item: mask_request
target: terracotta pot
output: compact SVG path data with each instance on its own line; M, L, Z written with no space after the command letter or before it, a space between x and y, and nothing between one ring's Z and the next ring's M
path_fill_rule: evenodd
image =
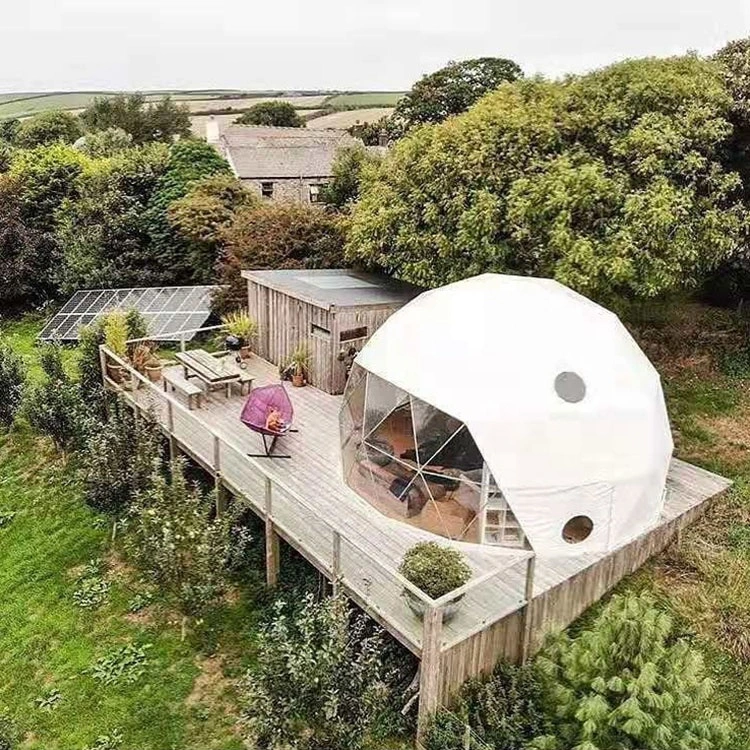
M242 346L240 349L240 355L242 359L249 359L251 355L251 347L249 346Z
M297 387L301 387L305 385L305 380L304 375L298 374L292 374L292 382L293 386Z
M163 364L159 364L157 365L146 365L145 370L148 377L152 382L157 382L161 380L162 376Z
M122 383L124 379L125 369L124 367L118 364L111 364L107 363L107 373L109 378L116 383Z
M418 619L423 620L426 610L426 604L408 589L403 589L402 593L409 607ZM458 611L463 595L443 606L443 623L450 622Z

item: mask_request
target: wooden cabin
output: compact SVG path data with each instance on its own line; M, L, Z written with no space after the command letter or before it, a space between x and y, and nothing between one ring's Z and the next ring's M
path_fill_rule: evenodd
M248 307L250 316L258 322L259 334L256 348L258 356L279 366L301 345L307 346L311 356L309 383L333 395L343 393L346 382L347 366L352 350L359 351L383 322L394 312L419 294L419 288L391 278L345 269L286 269L280 270L243 271L242 276L248 281Z

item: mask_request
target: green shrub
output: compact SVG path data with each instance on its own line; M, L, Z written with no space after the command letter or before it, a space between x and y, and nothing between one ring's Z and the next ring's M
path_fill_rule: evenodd
M126 313L116 310L109 313L104 320L104 338L107 348L113 353L121 358L125 358L127 354L128 326Z
M51 344L43 350L41 357L42 366L46 376L43 381L31 387L27 392L24 408L26 416L30 424L35 430L52 438L57 449L64 452L70 449L82 448L88 438L97 428L98 424L94 414L84 401L79 385L71 380L63 368L60 347Z
M84 483L86 500L91 507L101 512L119 514L126 510L135 494L146 490L150 485L153 474L158 470L161 463L161 450L160 433L153 423L143 417L136 420L130 409L122 405L110 410L110 416L101 429L90 435L81 456L81 473Z
M364 616L352 616L344 597L331 597L316 603L309 594L299 612L292 613L284 602L277 603L273 620L260 635L256 668L247 674L245 696L250 742L256 742L260 747L291 748L298 750L357 750L364 745L368 732L387 699L388 690L383 679L380 652L382 643L380 634L368 635L369 624Z
M538 738L530 746L538 750L569 750L574 747L589 750L611 750L645 748L652 750L717 750L732 747L730 727L716 712L711 681L706 677L700 653L675 632L671 618L647 595L614 596L590 628L573 637L563 634L553 640L536 661L547 680L545 705L554 730Z
M79 333L78 349L79 353L78 369L80 387L85 399L90 403L94 403L103 400L104 396L99 350L99 346L104 343L104 330L103 321L99 320L87 326L82 327Z
M536 669L531 666L522 667L500 663L489 677L474 678L464 684L455 698L453 711L440 710L433 718L426 733L424 744L427 750L465 750L466 727L470 727L469 746L478 750L486 748L501 748L505 750L523 750L531 740L548 732L551 726L544 712L544 694L543 683Z
M0 392L2 396L0 400L0 428L9 428L13 423L22 401L26 377L26 369L22 358L12 350L10 346L0 340Z
M404 557L399 570L403 576L433 599L437 599L453 590L462 586L471 578L472 571L462 555L458 550L432 542L420 542L407 551Z
M172 466L171 481L167 481L159 467L154 469L147 488L135 494L130 506L128 521L130 532L126 545L131 558L161 590L167 600L183 614L183 638L188 618L202 615L226 590L229 580L229 563L232 555L231 514L227 513L212 520L208 514L214 503L214 495L204 496L196 486L189 486L185 477L184 461L175 461Z
M127 311L125 317L125 321L128 339L145 339L148 335L148 325L146 320L139 310L134 308Z
M0 713L0 750L15 750L19 737L15 726L9 717L5 713Z

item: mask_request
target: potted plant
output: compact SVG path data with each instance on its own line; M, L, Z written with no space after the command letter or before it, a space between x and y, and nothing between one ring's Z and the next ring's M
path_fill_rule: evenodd
M128 353L127 345L128 331L125 314L120 311L112 311L106 317L104 323L104 344L110 351L124 361ZM107 360L107 373L110 379L117 383L121 383L125 380L126 374L125 368L117 362Z
M163 368L163 363L153 350L152 350L149 358L146 363L145 369L147 377L153 382L161 381Z
M432 542L419 542L409 549L405 554L399 569L403 576L432 599L437 599L462 586L471 578L472 572L463 555L458 550ZM409 606L420 619L424 616L426 604L409 590L405 588L403 592ZM447 622L455 615L463 594L443 607L443 621Z
M148 344L142 343L138 343L133 348L130 354L129 360L134 369L140 374L145 375L146 373L148 364L152 357L152 349ZM136 385L140 384L139 380Z
M240 355L242 359L248 359L251 353L251 343L258 331L258 327L257 322L242 310L237 310L222 317L222 322L226 336L232 336L239 340L240 344Z
M300 345L293 353L288 360L285 371L291 379L293 386L300 387L306 385L311 356L308 348L304 345Z

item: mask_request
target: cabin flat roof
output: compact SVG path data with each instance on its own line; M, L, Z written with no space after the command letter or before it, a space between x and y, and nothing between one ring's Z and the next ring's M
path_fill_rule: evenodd
M269 512L280 534L329 577L336 568L347 594L383 624L395 637L417 654L421 653L423 626L405 603L401 585L394 576L405 551L417 541L436 538L429 533L381 514L344 483L341 468L338 414L343 397L330 395L313 387L287 388L295 410L295 427L300 431L281 439L277 451L290 454L291 459L250 459L247 454L262 452L261 437L241 424L239 417L246 398L237 395L227 399L223 390L211 393L203 407L189 411L176 402L168 409L169 398L157 386L124 393L147 409L175 436L182 448L210 470L219 472L224 483L236 494L242 494L261 516ZM477 585L465 595L459 612L442 629L442 647L446 649L524 607L527 551L443 540L440 542L458 548L468 557ZM657 526L662 527L730 486L730 481L674 458L668 475L665 508ZM616 552L565 557L546 556L542 551L537 554L532 596L537 597ZM278 368L253 355L247 362L256 386L278 382ZM334 534L341 536L338 557L335 551ZM267 476L271 478L272 492L269 503Z
M416 286L385 276L348 269L281 269L279 270L243 270L241 276L258 284L325 309L362 307L367 306L401 306L417 296L422 290Z

